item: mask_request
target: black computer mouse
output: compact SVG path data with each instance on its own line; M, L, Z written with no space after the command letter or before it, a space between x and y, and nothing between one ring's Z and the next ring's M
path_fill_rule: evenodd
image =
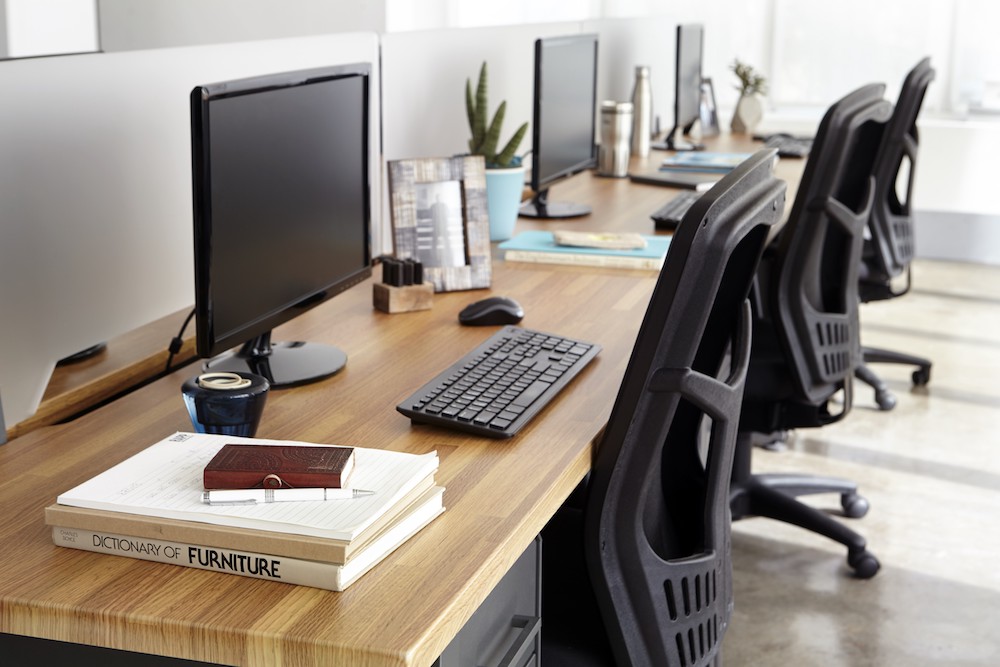
M464 325L477 326L514 324L520 322L524 315L523 309L516 301L505 297L496 296L486 298L468 305L459 314L459 322Z

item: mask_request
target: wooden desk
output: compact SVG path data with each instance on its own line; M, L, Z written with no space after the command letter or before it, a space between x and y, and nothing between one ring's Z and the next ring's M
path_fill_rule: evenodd
M607 420L655 279L654 273L497 262L492 290L439 294L432 310L390 316L371 308L371 283L364 283L276 331L276 340L299 339L337 344L350 355L346 369L327 381L271 393L259 436L375 447L418 453L437 450L441 460L437 481L446 487L446 512L342 594L54 547L42 511L61 493L174 431L190 429L179 386L193 371L184 368L73 422L33 431L0 449L0 632L228 664L249 665L430 666L589 469L594 441ZM493 330L459 327L456 314L464 305L492 293L515 297L527 310L523 326L572 335L604 345L601 355L513 441L490 441L430 427L414 427L393 409L397 403ZM648 214L670 194L667 190L584 174L558 187L558 196L591 203L595 214L583 221L556 224L652 231Z

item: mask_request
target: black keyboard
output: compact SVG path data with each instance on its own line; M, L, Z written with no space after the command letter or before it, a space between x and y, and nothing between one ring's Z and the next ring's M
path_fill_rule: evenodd
M679 193L651 214L655 229L659 230L674 231L678 225L692 205L700 198L702 193L694 191L685 191Z
M434 424L495 438L512 437L554 398L600 351L600 345L512 326L504 326L396 407L414 422Z
M802 158L808 155L811 149L812 143L812 139L777 134L767 138L763 144L767 147L777 149L779 157L785 157Z

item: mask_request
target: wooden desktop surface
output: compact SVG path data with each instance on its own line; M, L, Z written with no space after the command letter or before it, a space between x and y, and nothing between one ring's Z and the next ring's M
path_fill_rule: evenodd
M385 448L416 453L438 451L446 512L342 593L54 547L42 512L58 495L169 434L191 429L180 395L180 384L195 372L192 367L179 370L70 423L38 429L0 447L0 631L10 633L228 664L289 665L430 666L589 469L594 443L607 419L655 280L653 272L495 262L492 289L438 294L430 311L389 315L373 310L370 280L275 331L276 340L302 339L339 345L349 354L348 366L327 381L271 393L258 437ZM459 327L456 313L468 303L494 293L516 298L528 313L521 325L601 343L603 351L542 414L512 440L493 441L430 427L416 427L395 411L395 405L495 329ZM574 221L518 223L520 228L618 229L653 233L648 214L672 195L670 190L584 173L553 189L554 198L591 203L594 214Z

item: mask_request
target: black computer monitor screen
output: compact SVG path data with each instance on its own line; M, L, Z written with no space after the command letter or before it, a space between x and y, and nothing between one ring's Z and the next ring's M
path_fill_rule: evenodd
M680 135L690 135L695 122L699 119L701 98L703 44L704 30L701 24L678 25L676 34L674 125L666 140L666 147L671 150L699 150L704 147L700 144L684 140Z
M529 217L549 218L582 216L591 212L589 206L568 202L549 202L548 189L552 184L595 165L596 93L598 35L588 34L537 39L535 43L535 73L532 134L533 138L531 184L535 197L521 208L520 214Z
M332 375L346 363L346 355L336 347L298 341L272 344L270 330L367 278L372 271L369 242L369 64L358 64L272 75L195 87L191 95L197 348L200 357L215 357L205 365L215 370L243 370L263 375L275 386L299 384ZM243 346L236 352L216 356L235 346Z

